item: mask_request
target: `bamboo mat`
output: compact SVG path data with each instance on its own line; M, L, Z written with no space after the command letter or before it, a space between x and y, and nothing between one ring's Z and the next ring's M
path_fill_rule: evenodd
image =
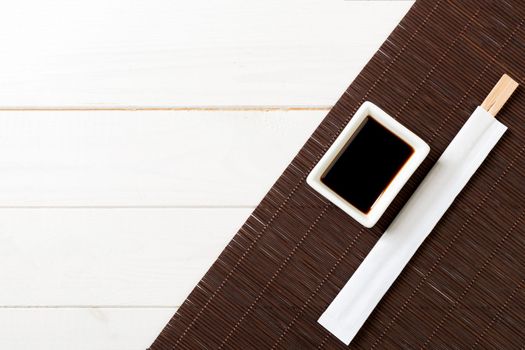
M509 129L381 302L349 347L359 349L394 349L398 348L459 349L469 348L520 349L525 343L525 243L524 226L525 204L525 94L523 90L525 69L525 1L450 1L443 0L417 2L337 103L152 345L151 350L184 349L341 349L346 347L315 322L354 271L468 117L481 102L503 73L507 73L522 85L497 116ZM305 178L364 100L371 100L427 141L431 147L430 155L373 229L364 229L348 216L319 196L305 184Z

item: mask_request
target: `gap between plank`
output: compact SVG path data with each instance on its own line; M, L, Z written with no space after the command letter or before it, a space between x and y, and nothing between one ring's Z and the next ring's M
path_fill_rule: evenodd
M60 206L52 205L0 205L0 209L255 209L257 205L171 205L107 205L58 205Z
M0 309L175 309L180 307L180 305L6 305L4 306L0 305Z
M329 111L333 106L324 106L319 106L180 106L166 107L144 106L102 106L98 107L78 106L65 107L53 106L47 107L43 106L25 107L0 107L0 111L132 111L130 112L139 111L207 111L214 112L231 111L238 112L243 111L250 112L254 111L267 112L298 111Z

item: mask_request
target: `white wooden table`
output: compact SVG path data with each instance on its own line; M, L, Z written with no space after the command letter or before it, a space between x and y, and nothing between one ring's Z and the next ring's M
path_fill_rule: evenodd
M149 345L338 98L413 3L409 1L279 0L250 1L96 0L87 1L55 0L18 0L4 3L0 18L0 349L94 349L98 350L143 349Z

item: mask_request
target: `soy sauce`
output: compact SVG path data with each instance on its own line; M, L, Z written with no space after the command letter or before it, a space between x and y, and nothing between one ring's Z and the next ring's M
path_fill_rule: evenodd
M373 205L396 175L414 152L413 148L374 119L369 116L364 121L339 155L320 179L323 183L356 208L364 213L368 213Z

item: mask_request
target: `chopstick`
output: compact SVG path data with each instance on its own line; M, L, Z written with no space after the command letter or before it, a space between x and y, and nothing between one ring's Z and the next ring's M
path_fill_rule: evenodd
M497 114L518 86L518 83L506 74L504 74L490 92L485 99L481 105L481 107L494 116Z

